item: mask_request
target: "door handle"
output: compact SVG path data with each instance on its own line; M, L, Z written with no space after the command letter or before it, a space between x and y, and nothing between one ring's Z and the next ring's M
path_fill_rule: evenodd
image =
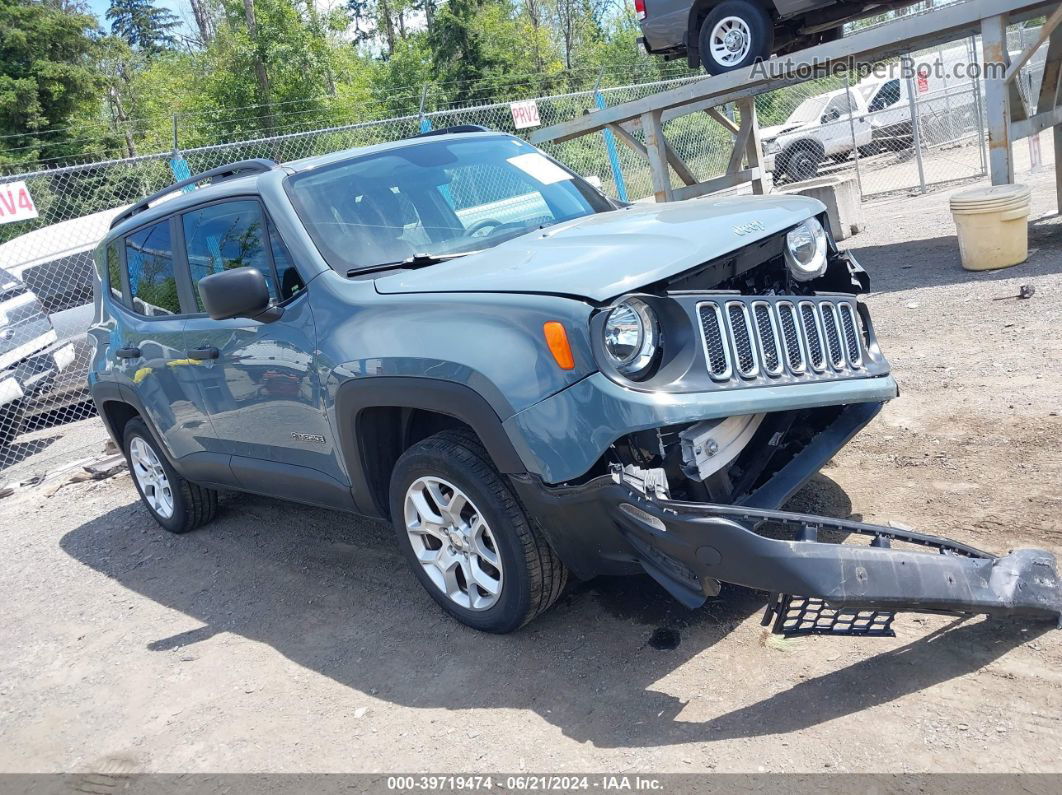
M116 355L119 359L135 359L141 357L141 350L137 347L124 347L117 350Z
M201 347L187 351L188 358L195 360L204 360L217 359L220 354L219 350L215 347Z

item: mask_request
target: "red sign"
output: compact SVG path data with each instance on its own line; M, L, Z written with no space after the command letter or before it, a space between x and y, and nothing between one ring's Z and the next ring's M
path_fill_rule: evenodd
M929 71L928 67L924 66L919 69L916 80L917 88L917 93L921 94L929 92Z
M27 187L23 181L0 184L0 224L31 219L38 217L38 213Z
M541 122L538 109L535 100L526 100L511 103L511 112L516 130L539 126Z

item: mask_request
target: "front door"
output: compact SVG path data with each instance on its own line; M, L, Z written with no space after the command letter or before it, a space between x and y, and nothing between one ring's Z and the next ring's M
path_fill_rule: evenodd
M234 267L255 267L263 273L274 301L285 308L281 318L269 324L247 319L216 321L199 313L188 320L183 338L188 357L202 363L194 370L204 406L218 439L228 445L233 473L245 489L329 505L332 501L323 495L333 486L349 496L322 401L321 386L314 364L316 333L312 312L299 274L257 199L239 199L215 203L182 215L181 226L195 300L202 311L197 281L210 274Z

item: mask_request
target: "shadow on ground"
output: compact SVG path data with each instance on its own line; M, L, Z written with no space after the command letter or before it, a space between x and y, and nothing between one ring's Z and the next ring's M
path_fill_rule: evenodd
M992 271L967 271L962 268L956 235L950 235L905 241L901 246L889 245L858 247L859 237L854 238L851 246L846 242L841 247L850 248L858 261L870 273L872 290L878 293L975 282L988 282L1039 276L1062 272L1062 258L1058 255L1062 246L1062 217L1054 215L1037 219L1029 224L1029 243L1030 255L1027 261L1019 265Z
M729 587L699 611L686 611L646 577L606 578L573 586L554 609L517 633L502 637L474 633L444 616L417 584L398 553L388 527L321 510L243 495L227 497L218 520L209 528L181 537L161 532L137 502L84 523L61 538L61 547L72 557L131 590L202 622L203 627L170 635L164 625L144 630L143 645L158 654L189 646L226 631L266 644L296 663L352 688L352 704L363 692L411 708L506 708L531 710L572 738L602 747L653 746L797 731L880 704L976 670L1037 634L1005 623L980 622L958 627L796 685L759 700L756 692L747 693L747 706L700 723L678 719L687 702L658 689L658 682L680 667L691 665L704 694L741 686L742 672L712 670L712 659L695 659L764 607L762 594ZM846 516L851 506L837 484L819 475L798 498L795 505L816 505ZM739 645L718 658L721 664L745 654Z

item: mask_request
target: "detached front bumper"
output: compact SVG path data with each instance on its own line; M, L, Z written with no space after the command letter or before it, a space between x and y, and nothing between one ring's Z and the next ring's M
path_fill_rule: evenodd
M780 613L775 629L789 635L806 628L824 613L848 626L860 610L869 613L856 631L838 634L887 634L868 630L883 626L878 612L886 615L885 629L896 611L1004 615L1059 622L1062 617L1062 593L1052 553L1037 549L1019 549L1001 558L948 539L903 530L818 516L734 506L682 502L649 498L625 483L603 476L579 488L581 506L593 505L624 539L644 570L687 606L698 607L725 582L774 593L769 613ZM824 631L838 632L835 619L821 624ZM795 617L780 615L799 602ZM557 494L562 504L573 496Z

